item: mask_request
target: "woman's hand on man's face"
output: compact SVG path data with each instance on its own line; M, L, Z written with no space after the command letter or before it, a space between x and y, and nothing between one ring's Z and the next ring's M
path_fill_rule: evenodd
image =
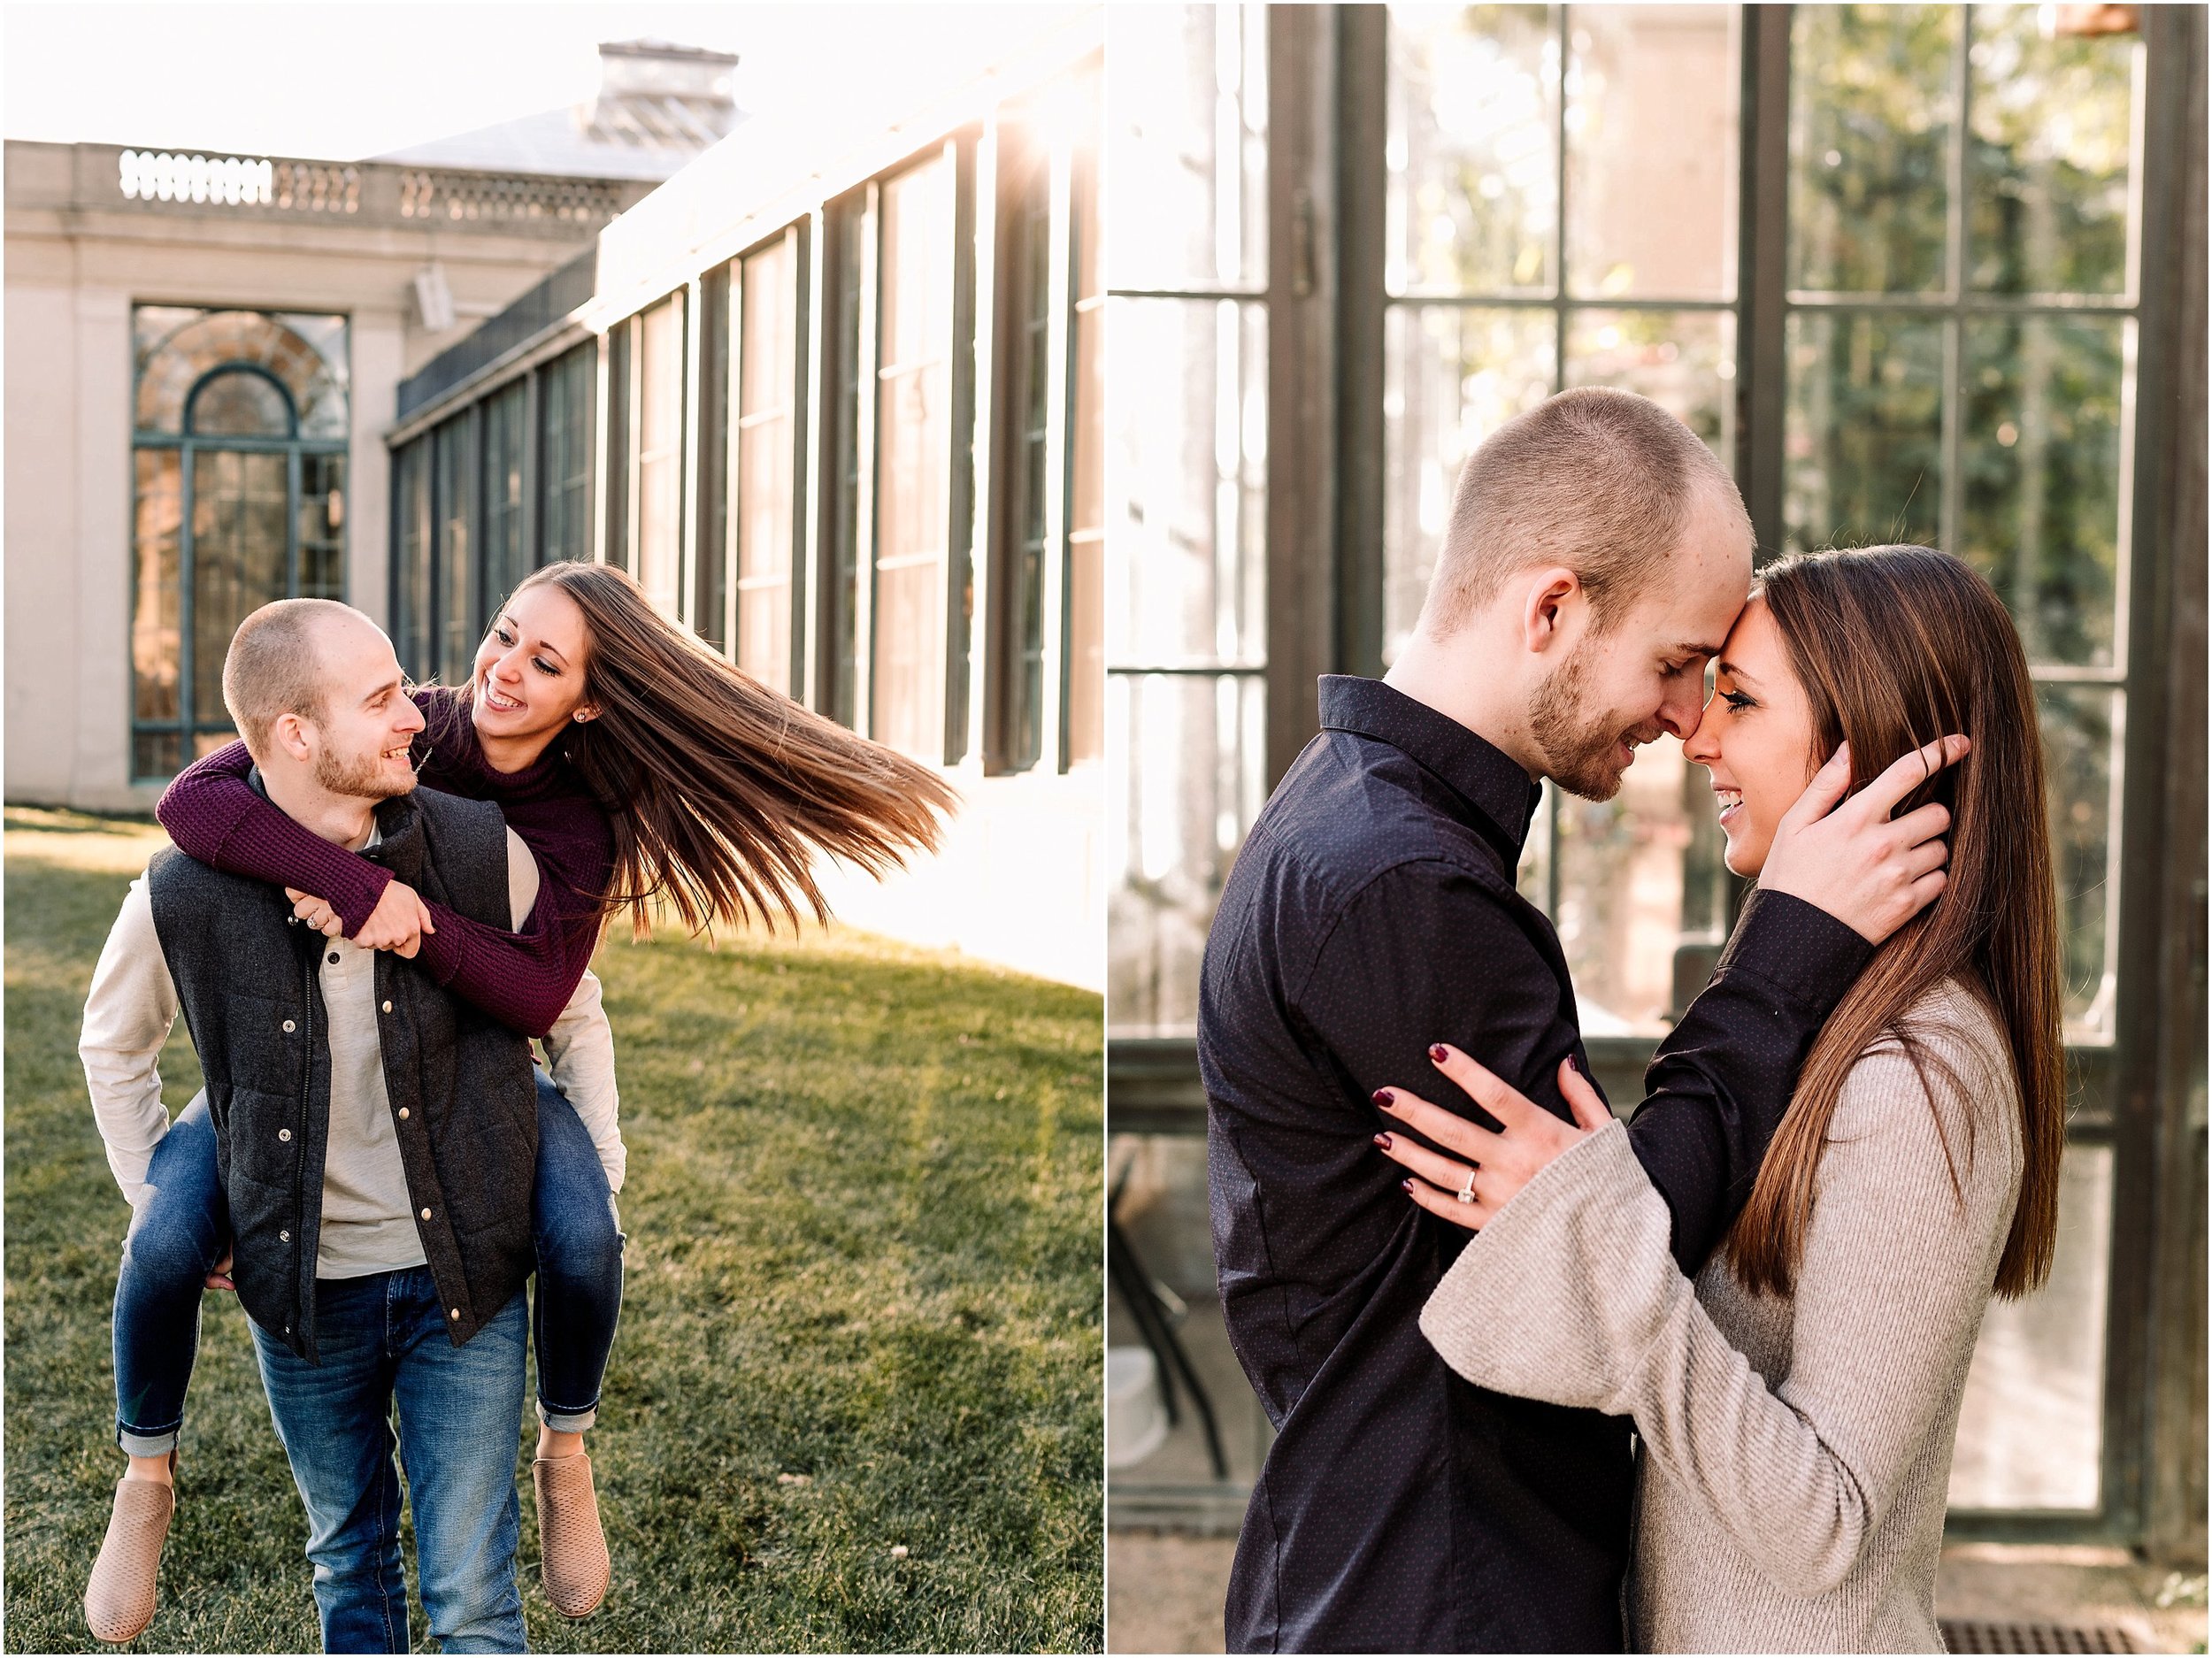
M1374 1101L1414 1132L1379 1133L1374 1140L1386 1155L1411 1171L1402 1186L1417 1204L1452 1224L1479 1231L1554 1158L1613 1119L1603 1100L1570 1059L1561 1062L1558 1082L1576 1120L1564 1123L1455 1048L1439 1043L1429 1051L1438 1069L1502 1125L1495 1132L1396 1086L1377 1090ZM1443 1155L1416 1142L1414 1133L1455 1155Z

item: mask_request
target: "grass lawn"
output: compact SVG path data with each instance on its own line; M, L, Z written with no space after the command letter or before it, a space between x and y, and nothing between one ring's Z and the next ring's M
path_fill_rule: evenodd
M1102 1645L1101 1002L1095 995L834 930L703 948L681 939L603 946L598 963L617 1038L630 1169L620 1202L628 1238L625 1307L593 1454L616 1571L601 1612L574 1625L552 1612L538 1583L534 1503L520 1444L525 1600L533 1648L576 1651L1095 1650ZM106 1168L73 1048L91 969L128 881L162 841L155 827L57 812L10 810L6 833L5 1646L15 1652L91 1649L79 1600L122 1464L113 1443L109 1311L127 1209ZM138 1646L153 1651L313 1651L319 1646L300 1505L270 1423L242 1316L230 1297L211 1293L181 1451L179 1510L162 1566L162 1609ZM173 1111L198 1086L181 1022L163 1063Z

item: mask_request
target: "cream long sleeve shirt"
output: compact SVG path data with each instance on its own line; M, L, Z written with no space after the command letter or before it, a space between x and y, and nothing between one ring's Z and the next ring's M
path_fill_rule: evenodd
M1932 1599L1952 1455L1967 1372L2015 1210L2023 1166L2018 1104L2008 1051L1992 1014L1963 988L1947 985L1915 1008L1908 1024L1957 1080L1932 1065L1927 1080L1893 1042L1872 1048L1850 1071L1830 1125L1793 1298L1751 1296L1717 1257L1692 1285L1671 1259L1668 1211L1614 1123L1569 1149L1514 1197L1461 1255L1426 1303L1421 1328L1455 1371L1491 1390L1633 1416L1643 1447L1627 1613L1635 1651L1942 1651Z
M177 997L155 928L145 875L133 882L97 963L86 1005L80 1047L95 1116L112 1174L134 1207L142 1198L153 1151L171 1122L162 1099L157 1058L179 1011ZM588 971L543 1043L549 1075L584 1122L613 1190L621 1189L627 1156L620 1134L612 1037L597 979ZM337 983L371 967L368 953L338 939L329 941L323 970L325 997L334 1021L334 1048L346 986ZM537 898L539 873L535 859L511 829L508 833L511 916L518 931L526 924Z

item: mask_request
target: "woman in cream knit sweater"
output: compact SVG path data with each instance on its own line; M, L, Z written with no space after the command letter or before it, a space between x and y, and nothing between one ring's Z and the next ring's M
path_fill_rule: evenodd
M1941 1651L1932 1598L1950 1462L1968 1366L1989 1297L2029 1292L2049 1272L2063 1134L2057 921L2033 694L2016 631L1990 587L1959 561L1923 548L1896 547L1796 557L1771 566L1727 641L1704 718L1684 751L1711 771L1732 871L1755 876L1778 825L1824 756L1847 741L1858 782L1938 733L1964 732L1972 753L1926 789L1953 810L1952 848L1944 896L1883 946L1823 1032L1740 1216L1693 1286L1671 1258L1669 1213L1601 1099L1570 1065L1561 1078L1578 1122L1560 1122L1454 1049L1432 1049L1440 1069L1502 1125L1496 1133L1396 1088L1386 1108L1415 1133L1384 1135L1414 1201L1447 1221L1480 1230L1428 1301L1421 1327L1448 1364L1480 1387L1633 1416L1640 1443L1637 1531L1624 1605L1631 1646L1644 1651Z

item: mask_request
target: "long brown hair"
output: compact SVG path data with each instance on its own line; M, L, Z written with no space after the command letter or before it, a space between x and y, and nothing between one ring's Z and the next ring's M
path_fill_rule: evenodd
M797 924L802 900L818 920L829 912L811 868L815 851L827 852L880 877L917 849L933 850L958 797L934 771L811 711L735 668L657 611L634 580L615 565L560 562L535 572L515 590L556 586L580 609L588 638L584 696L597 718L568 727L557 741L610 817L615 840L614 882L604 901L609 911L627 907L637 934L648 932L657 901L667 903L695 934L718 920L740 925L756 917L772 926L778 911Z
M1907 1016L1916 1002L1947 980L1957 980L1991 1009L2006 1036L2018 1090L2024 1159L2018 1200L1993 1289L2011 1299L2040 1286L2052 1267L2064 1129L2058 914L2045 802L2045 776L2033 690L2019 635L1995 592L1962 561L1923 546L1900 545L1786 557L1763 571L1762 589L1811 708L1817 755L1849 741L1855 792L1909 751L1951 733L1968 735L1972 751L1899 804L1898 817L1935 799L1953 813L1944 894L1883 943L1815 1041L1794 1094L1726 1247L1732 1270L1748 1289L1790 1293L1812 1211L1815 1171L1846 1078L1859 1058L1879 1042L1902 1047L1927 1082L1932 1063L1948 1071L1916 1039ZM1943 1145L1956 1191L1957 1163L1947 1134Z

